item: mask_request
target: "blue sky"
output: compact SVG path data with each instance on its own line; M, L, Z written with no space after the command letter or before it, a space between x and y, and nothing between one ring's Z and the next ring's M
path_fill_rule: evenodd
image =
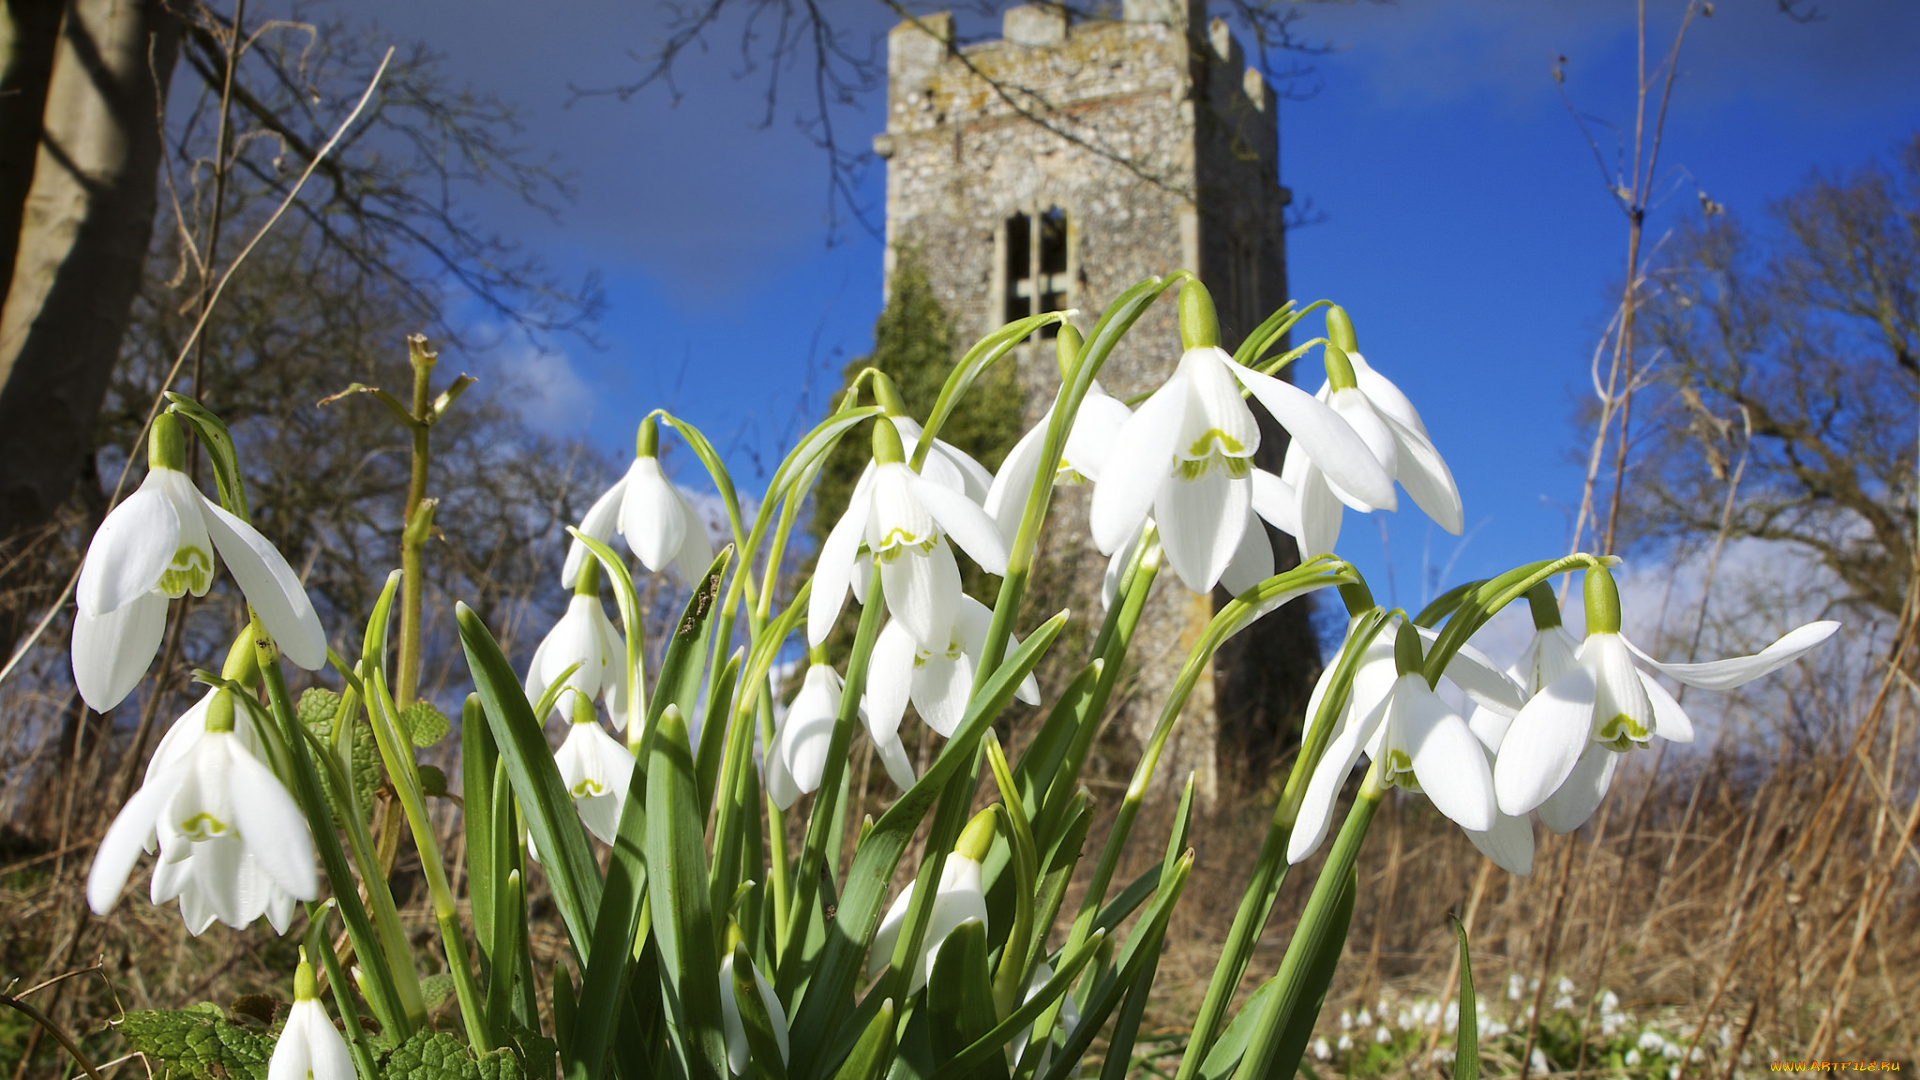
M1387 596L1410 606L1424 598L1423 577L1446 569L1446 585L1564 550L1588 435L1572 427L1593 349L1623 266L1626 230L1593 155L1558 98L1549 71L1564 54L1568 94L1594 121L1610 171L1616 147L1609 123L1628 129L1633 108L1633 5L1619 0L1408 0L1392 5L1309 6L1302 36L1333 46L1302 86L1311 96L1282 105L1283 181L1326 218L1290 237L1293 295L1340 300L1353 313L1364 352L1414 398L1457 476L1468 511L1466 543L1431 528L1410 505L1387 525L1349 514L1341 548ZM481 211L567 272L600 271L610 303L599 351L565 338L544 358L514 350L540 394L525 403L534 418L628 454L636 417L664 405L706 429L750 490L821 407L845 360L866 350L880 301L880 243L854 230L827 245L825 164L793 122L801 105L786 100L762 130L761 85L722 36L709 54L689 56L677 104L658 87L629 100L570 100L569 86L607 86L633 76L633 59L664 32L658 8L608 0L554 6L447 0L391 5L351 0L341 12L368 11L399 39L424 39L446 54L449 74L520 104L528 122L526 141L576 174L580 198L557 225L483 193ZM1920 130L1920 74L1908 52L1920 35L1920 5L1827 0L1812 23L1794 23L1760 0L1723 0L1713 18L1696 21L1681 59L1649 239L1698 209L1697 189L1741 216L1756 217L1813 171L1855 167ZM862 146L883 120L877 92L835 114L847 143ZM845 2L838 14L878 37L891 21L880 5ZM1682 4L1655 2L1654 52L1663 52ZM879 201L877 169L867 189Z

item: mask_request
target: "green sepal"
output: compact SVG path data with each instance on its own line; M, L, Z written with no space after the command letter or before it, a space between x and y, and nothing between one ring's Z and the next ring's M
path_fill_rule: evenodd
M168 411L193 427L213 466L217 490L222 507L243 521L251 522L250 511L234 442L226 425L218 416L190 397L169 391L165 395L169 402Z

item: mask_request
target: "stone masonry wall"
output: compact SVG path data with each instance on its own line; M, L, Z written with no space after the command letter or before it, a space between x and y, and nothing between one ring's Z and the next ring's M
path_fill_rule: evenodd
M964 347L1004 322L1007 218L1059 208L1068 222L1067 302L1084 332L1113 297L1144 278L1183 267L1196 271L1214 295L1229 349L1286 299L1283 218L1287 193L1278 185L1275 98L1219 20L1203 26L1199 9L1175 0L1128 0L1124 19L1070 24L1059 10L1030 5L1006 11L1002 38L951 50L952 18L944 13L901 24L890 34L888 125L874 146L887 163L888 270L902 249L916 252ZM1272 615L1239 639L1194 692L1158 778L1174 788L1192 770L1209 805L1225 780L1262 768L1303 706L1319 661L1302 609ZM1217 599L1193 595L1163 568L1136 635L1132 668L1116 692L1116 725L1143 738ZM1102 616L1097 595L1105 560L1093 546L1086 526L1087 488L1061 488L1034 592L1074 608L1076 630L1058 649L1089 641ZM1181 351L1171 292L1139 321L1102 370L1101 385L1122 398L1152 390L1169 374ZM1051 342L1035 342L1017 351L1028 425L1038 421L1059 388ZM1264 424L1260 464L1277 472L1285 433ZM1292 562L1291 540L1274 533L1277 557Z

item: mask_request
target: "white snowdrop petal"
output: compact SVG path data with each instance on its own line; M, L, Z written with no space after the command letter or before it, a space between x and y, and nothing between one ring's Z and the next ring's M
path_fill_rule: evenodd
M1247 515L1247 522L1232 558L1221 575L1221 584L1230 592L1237 595L1255 587L1274 574L1273 548L1261 519L1250 510Z
M179 516L158 478L163 470L154 470L134 493L110 512L93 535L76 587L76 604L83 613L97 617L117 609L155 589L172 560L181 534Z
M1344 514L1344 506L1334 493L1317 464L1309 463L1305 468L1301 482L1295 488L1298 508L1295 515L1301 530L1295 534L1303 558L1332 553L1337 545Z
M869 660L864 717L870 735L878 745L888 739L898 742L897 732L910 698L916 660L917 645L911 632L896 620L890 620L879 632Z
M1233 557L1244 529L1251 498L1250 480L1229 478L1221 469L1209 468L1194 480L1171 477L1163 482L1154 503L1154 519L1158 524L1167 561L1190 590L1204 594L1210 592Z
M1133 533L1152 508L1161 483L1172 474L1176 448L1186 411L1187 380L1178 372L1147 399L1119 430L1102 472L1104 480L1095 487L1090 509L1090 524L1097 547L1104 554L1111 554Z
M1417 691L1405 685L1395 693L1400 710L1398 721L1405 725L1405 737L1416 779L1437 810L1470 831L1489 831L1495 823L1495 800L1491 773L1483 747L1464 721L1415 675L1407 678L1418 685Z
M663 571L678 555L689 525L683 510L683 501L665 476L656 457L637 457L629 470L620 515L620 529L630 549L650 571Z
M943 737L951 737L963 718L973 679L973 662L964 652L955 657L946 650L919 660L914 667L911 692L912 701L922 720Z
M921 478L916 478L912 492L949 538L963 550L989 574L1004 575L1007 568L1008 550L995 523L980 507L964 496Z
M1577 667L1535 695L1514 719L1503 740L1494 771L1494 786L1501 811L1518 817L1534 809L1563 784L1591 741L1596 688L1592 674L1584 667Z
M1301 532L1299 496L1291 483L1272 473L1255 468L1251 476L1251 507L1257 514L1282 532L1297 538Z
M909 550L881 563L881 579L888 612L911 632L923 650L931 651L945 647L962 590L957 564L944 539L938 539L930 552Z
M275 884L298 900L311 900L318 895L318 881L314 861L315 857L306 820L292 797L271 771L229 736L221 741L229 757L228 776L234 813L241 818L240 837L246 853L258 859L262 869Z
M857 490L846 511L830 531L818 554L807 616L807 632L810 646L817 647L825 642L844 605L854 571L855 558L865 530L868 504L862 494Z
M1707 690L1722 691L1732 689L1772 672L1798 658L1833 635L1841 627L1837 621L1816 621L1794 629L1757 654L1715 661L1686 664L1659 663L1627 640L1626 646L1650 667L1683 683Z
M304 670L317 670L326 664L326 634L299 578L278 550L254 528L217 505L203 500L201 508L208 534L248 602L285 655Z
M169 770L145 783L123 806L99 844L87 879L86 892L89 905L96 915L105 915L114 905L158 820L187 778L187 771L183 768Z
M601 543L610 542L618 524L627 484L625 475L608 488L589 508L577 528L581 533ZM573 588L586 559L592 557L586 546L577 539L572 539L563 565L561 583L563 588Z
M169 601L163 593L149 591L102 615L92 616L76 608L70 652L77 690L95 712L106 713L122 701L139 684L157 653L164 637Z
M1039 424L1025 433L1008 453L998 473L994 476L982 508L994 521L999 531L1003 545L1010 549L1013 543L1029 497L1036 480L1044 445L1049 413Z
M1376 509L1392 509L1396 504L1392 479L1356 432L1331 407L1289 383L1235 364L1231 366L1233 373L1289 433L1294 445L1345 491Z
M1425 435L1403 424L1396 417L1382 413L1381 418L1393 435L1399 450L1396 477L1418 505L1435 523L1455 535L1462 533L1464 522L1463 508L1455 481L1443 458Z
M1619 760L1623 755L1597 743L1590 743L1565 782L1537 808L1541 823L1554 832L1563 834L1577 829L1589 820L1608 790Z

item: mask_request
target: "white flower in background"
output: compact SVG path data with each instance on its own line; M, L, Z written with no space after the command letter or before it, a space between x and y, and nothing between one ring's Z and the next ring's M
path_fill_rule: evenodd
M1291 435L1293 445L1310 454L1342 487L1383 508L1394 505L1392 480L1360 436L1332 408L1288 383L1240 366L1222 348L1203 346L1186 350L1174 374L1117 431L1094 494L1090 515L1094 539L1103 553L1111 554L1124 543L1150 512L1155 517L1169 564L1191 590L1205 593L1219 582L1241 545L1253 503L1252 458L1260 443L1257 421L1240 392L1244 385Z
M183 471L185 439L174 416L164 413L155 418L149 441L150 470L137 490L109 513L91 540L77 584L71 659L77 688L88 705L100 713L112 709L139 683L160 647L169 598L207 594L219 561L223 559L245 598L286 656L305 670L316 670L326 662L326 634L300 581L283 556L256 529L203 496Z
M866 723L891 778L904 791L915 779L897 732L909 700L926 723L944 737L951 737L963 719L975 676L975 667L990 628L992 613L978 601L962 593L954 619L947 626L940 649L926 649L899 619L891 620L879 633L871 656L866 691ZM1020 701L1035 705L1039 703L1038 684L1029 674L1015 691ZM1018 647L1018 638L1010 638L1010 647Z
M729 1070L734 1076L747 1076L751 1049L734 990L735 954L730 949L720 962L719 977L723 1031L725 1035ZM752 978L768 1015L783 1065L789 1060L790 1045L788 1019L771 985L748 960Z
M355 1069L347 1046L318 998L316 981L303 947L296 973L294 1001L275 1044L269 1064L268 1080L355 1080Z
M814 792L819 786L843 698L843 682L831 665L816 662L809 665L801 688L784 715L765 759L766 793L782 811L792 806L800 795ZM882 758L892 774L894 765L883 750Z
M635 758L626 746L613 738L599 722L585 696L573 695L573 722L566 738L555 754L555 763L582 821L593 835L608 844L613 844L628 794Z
M319 891L311 838L298 806L273 773L250 752L235 728L232 692L219 689L210 697L197 738L188 728L162 761L158 753L140 790L123 807L99 845L86 887L91 910L103 916L116 902L141 851L156 838L161 852L153 887L154 897L180 897L183 919L195 934L210 924L207 914L239 930L269 911L278 917L277 928L285 925L288 900L312 900Z
M1108 395L1097 379L1091 386L1073 420L1056 473L1055 485L1073 485L1100 480L1105 462L1119 432L1132 413L1123 402ZM1011 548L1029 497L1036 480L1053 411L1052 407L1012 448L993 479L983 507L997 522L1005 543Z
M1332 1052L1327 1040L1323 1037L1319 1037L1312 1043L1312 1053L1317 1060L1324 1061L1330 1059Z
M1351 346L1351 327L1338 307L1329 310L1329 343L1325 351L1328 380L1316 394L1349 423L1384 469L1401 484L1430 519L1457 536L1463 529L1463 511L1457 486L1410 401L1392 382L1372 369ZM1290 445L1279 479L1294 506L1302 555L1332 552L1339 536L1344 505L1362 512L1393 507L1349 488L1325 466L1312 447L1297 443ZM1336 327L1345 326L1344 336Z
M1069 1033L1079 1024L1081 1013L1073 994L1069 992L1058 999L1061 1008L1055 1027L1056 1033ZM1053 969L1043 961L1037 965L1022 1000L1023 1004L1033 999L1055 975ZM1032 1036L1032 1025L1017 1033L1009 1046L1009 1063L1017 1065ZM1049 1045L1042 1050L1034 1076L1045 1076L1050 1063L1053 1047ZM1070 1077L1079 1077L1081 1070L1077 1062L1069 1073Z
M163 817L145 843L147 852L161 851L162 858L155 864L150 885L150 901L157 907L178 899L184 925L196 937L223 915L214 901L224 895L224 885L212 889L231 874L237 883L238 909L227 911L229 925L245 926L264 915L278 934L286 934L298 900L275 882L256 855L242 850L235 864L231 846L195 846ZM207 716L220 690L212 689L172 724L156 748L145 773L148 781L189 756L206 732ZM238 744L257 759L261 755L259 739L250 713L242 707L231 710L232 736Z
M685 582L697 582L709 567L714 553L703 520L684 494L663 474L657 455L657 421L650 417L639 428L636 456L625 475L594 502L578 526L580 533L606 544L616 531L626 538L627 545L649 571L658 572L673 564ZM571 543L562 573L562 586L572 587L590 554L577 539Z
M824 642L843 605L861 556L861 542L881 566L882 589L887 609L928 650L945 649L962 594L958 566L948 542L949 536L989 574L1005 574L1007 550L992 519L965 495L910 469L895 427L886 417L876 420L874 434L876 468L871 483L864 491L857 487L847 510L820 547L808 612L808 642L815 647Z
M1404 622L1382 653L1386 630L1376 637L1355 674L1350 699L1305 792L1288 848L1289 863L1299 863L1314 851L1326 835L1339 790L1362 752L1381 763L1383 783L1425 793L1439 811L1471 832L1488 832L1496 824L1492 777L1487 755L1465 720L1443 701L1419 673L1421 629ZM1449 663L1446 676L1470 694L1491 704L1512 707L1518 690L1484 658L1463 648ZM1331 675L1325 675L1309 702L1308 717L1315 716Z
M607 616L597 593L601 570L595 559L576 577L575 592L567 609L538 646L529 665L524 687L529 702L537 704L566 669L579 665L566 677L564 686L589 698L602 697L616 728L626 729L628 684L626 673L627 650L622 634ZM561 716L565 693L555 698L552 715Z
M942 865L941 875L918 961L914 964L908 994L916 993L929 979L941 945L960 924L974 919L986 926L988 915L982 883L981 861L991 848L995 823L991 809L973 817ZM916 883L910 882L889 908L868 949L868 975L876 975L888 966L909 910Z
M1587 637L1577 654L1577 665L1540 691L1517 715L1501 743L1495 780L1500 809L1513 815L1541 808L1544 823L1557 831L1570 831L1588 819L1609 786L1619 752L1648 744L1654 735L1676 742L1692 742L1693 724L1674 698L1651 677L1648 668L1700 689L1727 690L1751 681L1790 663L1832 635L1840 624L1827 620L1798 627L1756 655L1703 663L1665 664L1653 660L1622 636L1618 590L1608 571L1594 568L1586 578ZM1564 795L1550 812L1545 805L1557 792Z

